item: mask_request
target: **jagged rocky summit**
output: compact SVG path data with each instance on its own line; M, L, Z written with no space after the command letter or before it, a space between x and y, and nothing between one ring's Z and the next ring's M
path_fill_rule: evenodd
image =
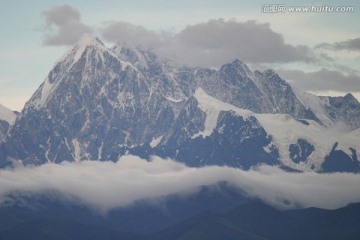
M57 62L44 81L6 132L6 136L0 145L0 166L7 166L13 164L42 164L48 162L77 161L86 160L117 161L121 155L134 154L147 158L152 155L171 158L185 163L190 166L225 165L247 169L260 164L278 165L287 169L323 171L327 172L340 171L359 172L360 104L351 94L341 97L319 97L311 94L295 92L291 85L272 70L252 72L240 59L224 65L219 70L180 66L160 58L151 52L128 46L116 46L108 50L99 39L86 35ZM339 130L338 125L343 125L346 130Z

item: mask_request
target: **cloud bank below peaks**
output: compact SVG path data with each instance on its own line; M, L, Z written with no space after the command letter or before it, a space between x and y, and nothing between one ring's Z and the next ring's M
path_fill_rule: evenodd
M92 208L103 211L107 211L113 208L129 205L139 200L155 200L171 194L195 193L201 186L212 185L220 181L225 181L240 189L250 197L258 197L270 205L281 208L290 208L298 206L306 207L337 208L352 202L360 202L360 175L346 173L320 174L312 172L302 173L287 173L275 167L264 166L248 171L234 168L215 166L196 168L188 167L180 163L155 157L149 162L134 156L122 156L118 162L85 161L78 163L65 162L60 164L46 164L35 167L21 167L14 169L6 169L0 170L0 202L6 201L10 193L21 192L36 194L44 194L50 191L58 192Z

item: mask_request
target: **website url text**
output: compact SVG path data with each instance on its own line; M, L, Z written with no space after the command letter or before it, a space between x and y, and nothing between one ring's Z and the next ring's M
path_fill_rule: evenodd
M264 4L266 5L262 5L261 11L264 13L283 13L287 12L292 13L307 13L305 12L312 13L345 13L354 12L355 8L354 6L336 6L322 5L296 6L288 6L284 4Z

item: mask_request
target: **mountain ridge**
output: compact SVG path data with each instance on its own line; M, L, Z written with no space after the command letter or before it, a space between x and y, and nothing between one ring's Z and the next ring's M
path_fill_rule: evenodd
M20 160L25 164L40 164L46 162L93 160L109 160L116 161L121 155L129 153L147 156L151 154L174 158L194 166L200 166L212 164L249 168L261 163L282 165L296 169L321 171L323 163L332 152L332 147L336 144L345 155L346 161L353 161L357 167L358 161L356 149L351 142L355 137L344 134L338 139L333 137L323 145L318 138L311 136L309 129L314 128L320 133L328 131L326 125L335 125L338 120L344 122L354 131L360 123L360 104L349 95L343 98L302 97L283 79L274 70L258 71L253 72L238 59L224 65L218 70L183 67L161 59L151 52L125 46L116 46L110 49L105 47L99 39L86 35L56 63L45 80L27 103L8 135L6 142L0 145L0 165L7 165L13 160ZM299 132L308 132L309 136L296 136L285 142L284 136L279 136L278 126L266 124L267 120L266 114L272 114L270 118L283 124L290 119L300 122L296 125ZM195 93L200 89L206 94L219 100L222 108L215 110L211 107L203 109ZM231 113L245 109L253 113L250 118L244 117L244 110L239 114ZM209 120L213 131L205 134L209 129ZM220 142L228 142L228 147L223 146ZM227 104L234 106L222 109ZM323 114L317 117L320 108ZM348 113L349 108L354 110ZM215 116L212 111L218 112Z

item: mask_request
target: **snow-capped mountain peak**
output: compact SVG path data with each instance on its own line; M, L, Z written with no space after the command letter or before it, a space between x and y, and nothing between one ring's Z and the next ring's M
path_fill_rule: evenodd
M111 50L107 48L101 40L88 33L85 33L76 44L63 55L55 64L55 66L59 64L59 63L66 62L69 68L78 61L79 61L84 53L87 49L92 49L98 52L99 53L105 53L105 52L115 57L116 57L116 53L115 55Z
M107 52L111 52L105 46L98 38L92 36L92 35L85 33L79 41L75 46L73 50L75 50L74 58L74 62L75 62L80 59L85 50L89 47L92 47L100 49L103 51Z
M339 98L325 97L305 98L295 92L292 87L273 70L252 72L246 65L238 59L223 65L220 69L192 68L177 65L160 58L154 53L129 46L116 46L109 50L100 40L86 34L54 67L27 104L8 134L6 140L0 146L0 159L21 159L26 164L41 164L45 162L59 162L67 160L79 161L84 160L109 160L116 161L121 156L129 153L143 156L156 155L173 158L193 166L203 166L209 164L227 165L248 168L260 163L277 164L304 170L321 170L326 158L336 160L340 150L344 153L352 171L357 171L356 160L359 156L355 148L353 137L331 138L322 134L326 119L331 122L343 121L354 129L360 125L360 105L351 95ZM315 136L323 136L327 137L326 145L318 144L326 142ZM334 170L332 163L323 169Z
M102 41L98 38L88 33L85 33L80 39L76 45L81 46L86 46L90 45L103 46L104 48L104 45Z
M115 57L117 56L101 42L98 38L86 33L82 37L75 46L72 50L71 53L73 59L73 63L77 62L82 56L86 50L86 49L91 48L96 50L97 52L102 54L107 53Z
M89 34L84 34L77 44L64 55L55 65L40 87L34 94L31 100L26 104L25 109L34 108L40 108L45 106L52 96L52 94L63 81L71 81L69 76L74 74L74 72L81 68L83 70L81 73L81 80L84 84L80 84L83 88L86 81L92 78L90 72L95 71L100 65L105 66L109 64L109 62L116 63L116 65L119 69L123 69L128 66L128 64L119 59L117 55L109 49L97 38Z

